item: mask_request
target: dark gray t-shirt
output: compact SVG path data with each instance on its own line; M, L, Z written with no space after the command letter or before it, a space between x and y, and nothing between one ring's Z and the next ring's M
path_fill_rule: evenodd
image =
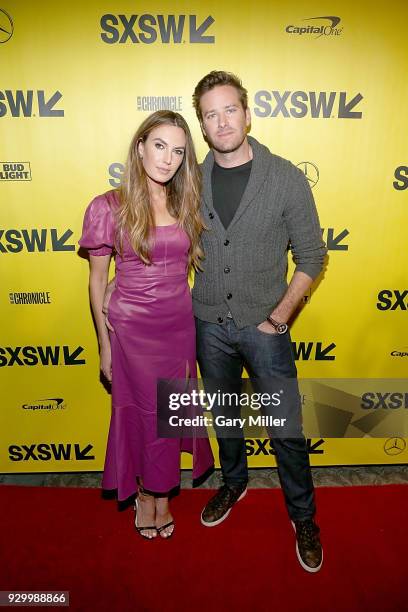
M250 161L242 165L230 168L226 168L219 166L215 161L212 172L212 187L213 205L225 229L227 229L232 220L239 205L249 179L252 165L252 159Z

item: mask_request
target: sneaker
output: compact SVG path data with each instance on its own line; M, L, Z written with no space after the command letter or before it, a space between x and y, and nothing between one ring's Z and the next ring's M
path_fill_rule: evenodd
M323 560L323 552L319 536L320 529L311 518L306 520L298 521L291 521L296 533L296 551L299 562L303 569L309 572L318 572L322 566Z
M205 526L210 527L218 525L227 518L234 504L245 496L247 492L247 487L246 482L242 484L234 485L223 485L213 497L207 503L201 514L201 523Z

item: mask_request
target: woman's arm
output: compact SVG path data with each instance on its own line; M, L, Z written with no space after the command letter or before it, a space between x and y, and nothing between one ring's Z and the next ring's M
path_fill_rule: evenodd
M90 255L90 270L89 287L90 299L97 329L100 352L100 367L103 373L110 383L112 379L111 372L111 353L109 335L105 323L105 318L102 309L105 290L108 282L108 278L110 259L110 255L96 256Z

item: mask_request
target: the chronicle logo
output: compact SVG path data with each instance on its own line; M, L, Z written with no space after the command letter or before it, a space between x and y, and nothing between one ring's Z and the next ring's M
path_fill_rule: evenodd
M161 110L170 110L176 112L182 112L182 96L137 96L137 111L146 111L153 112Z
M295 35L303 35L310 36L314 38L319 38L322 36L340 36L343 30L343 27L337 27L342 19L336 16L321 16L319 17L313 17L302 19L301 22L313 22L315 23L305 25L290 25L286 26L285 30L288 34ZM322 23L316 23L317 22L324 22Z
M14 31L14 26L13 21L11 17L4 9L0 9L0 44L8 42L12 36Z
M376 305L377 309L384 311L387 310L395 310L399 309L404 310L408 310L408 289L402 290L404 291L396 290L384 289L379 292L377 297L378 301Z
M36 292L9 292L9 298L10 304L15 305L24 305L51 304L50 292L42 291Z
M394 174L394 178L396 179L393 183L393 187L397 190L401 191L408 188L408 166L404 165L400 165L402 166L397 167Z
M254 113L257 117L264 118L270 117L275 118L281 116L284 118L303 118L308 116L312 118L362 119L362 112L353 110L360 103L363 98L362 93L350 94L344 91L296 91L259 90L255 93L254 100Z
M73 235L73 231L69 228L62 233L55 228L50 229L7 229L9 230L0 229L0 253L19 253L26 249L30 253L34 252L57 251L75 251L75 244L67 244L68 239Z
M8 114L14 117L64 117L64 110L54 108L62 97L61 91L56 91L52 94L46 94L44 90L5 90L0 92L0 117L4 117Z
M129 42L133 44L141 43L146 44L152 44L156 42L180 44L187 42L193 44L215 44L215 36L206 33L215 20L210 15L203 19L198 18L197 15L177 15L173 14L165 15L161 14L155 15L151 14L131 15L127 16L123 14L116 15L112 14L105 14L99 19L102 31L100 35L103 42L109 44L123 44Z
M38 411L50 411L62 409L66 409L65 399L61 398L43 398L45 399L40 399L29 402L22 405L21 408L25 410Z
M29 162L0 162L0 180L7 181L31 181L31 170Z
M375 392L369 391L362 394L361 401L361 408L366 409L394 409L403 408L408 409L408 393L399 392Z
M304 174L308 181L311 188L315 186L319 180L319 171L317 166L311 162L304 161L298 163L297 166Z
M11 366L34 366L38 365L47 366L72 366L83 365L86 363L85 359L79 358L80 355L84 350L82 346L78 346L73 349L66 345L62 346L48 346L32 346L0 347L0 367Z

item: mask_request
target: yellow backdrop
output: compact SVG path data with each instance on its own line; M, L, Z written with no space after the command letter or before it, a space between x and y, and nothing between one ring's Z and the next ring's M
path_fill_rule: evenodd
M0 366L2 397L0 417L0 470L4 472L98 470L102 469L110 410L110 397L99 380L97 344L87 296L88 264L76 254L84 210L92 197L119 184L121 169L132 134L145 116L160 107L180 110L191 126L200 161L207 152L190 100L195 83L211 69L224 69L238 73L248 89L253 121L251 134L270 147L272 151L299 164L311 182L330 256L325 276L316 283L292 329L300 377L404 378L408 361L407 312L408 307L406 237L408 172L407 131L408 92L406 85L408 46L406 41L407 3L394 0L378 7L371 2L332 2L327 17L327 4L312 0L284 4L273 0L213 2L152 0L144 3L121 0L60 3L4 0L0 7L0 186L1 200L0 255L2 286L0 306L1 325ZM311 439L311 461L315 465L407 462L406 438L380 439ZM255 440L247 442L250 466L275 465Z

